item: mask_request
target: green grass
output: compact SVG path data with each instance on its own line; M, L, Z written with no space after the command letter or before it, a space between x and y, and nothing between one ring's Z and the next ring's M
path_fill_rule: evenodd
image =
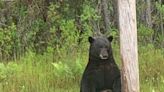
M23 56L20 60L14 61L12 61L6 64L7 63L0 63L0 92L79 92L80 79L88 60L88 54L87 49L83 50L77 50L73 51L69 54L66 54L66 51L65 51L59 52L55 54L50 53L46 53L43 55L36 55L36 54L32 52L28 52L24 58ZM161 49L156 49L152 46L147 45L149 46L143 46L139 47L139 57L140 79L140 86L141 92L164 92L164 72L163 68L164 66L164 54ZM117 62L120 65L119 47L114 45L114 55ZM64 53L65 52L65 54L61 54Z

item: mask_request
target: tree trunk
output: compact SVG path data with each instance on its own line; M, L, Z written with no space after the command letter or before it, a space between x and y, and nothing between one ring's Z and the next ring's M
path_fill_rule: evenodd
M139 10L139 11L143 12L141 13L141 17L142 23L144 23L147 27L152 28L152 24L151 13L151 4L150 0L141 0L140 4L141 3L143 3L138 5L140 6L141 4L142 8L143 9ZM138 2L139 2L139 1L138 0Z
M118 28L118 18L117 5L118 0L112 0L113 4L112 2L113 9L113 13L112 17L115 19L112 20L111 18L111 20L116 28Z
M109 22L110 22L109 18L109 14L107 13L109 13L108 9L108 5L107 0L102 0L102 5L101 3L102 9L102 16L103 14L102 18L103 17L105 29L104 32L107 32L108 31L110 27Z
M118 0L118 8L119 16L118 14L119 19L119 23L120 37L120 44L122 64L121 77L122 92L139 92L139 77L138 60L137 42L137 34L136 17L136 5L135 0Z
M163 12L160 12L160 18L161 22L160 25L162 34L164 37L164 30L163 17ZM160 0L159 1L162 7L162 1Z
M146 16L145 14L146 18L146 25L150 28L152 28L151 13L151 1L150 0L146 0L146 7L147 5L146 10Z

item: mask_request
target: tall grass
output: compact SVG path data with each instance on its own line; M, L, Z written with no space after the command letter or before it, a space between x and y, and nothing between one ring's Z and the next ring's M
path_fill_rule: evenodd
M55 54L53 53L44 53L44 55L37 55L34 53L30 51L23 57L19 60L10 62L6 64L7 63L0 63L0 92L79 92L81 76L88 61L88 48L84 48L80 50L78 49L71 51L68 55L66 50L62 50L62 51ZM141 92L164 92L164 69L163 71L164 64L164 53L159 49L154 48L151 44L146 46L139 46L139 57L140 79L140 84ZM113 46L113 50L115 58L120 67L120 65L119 46L114 44Z

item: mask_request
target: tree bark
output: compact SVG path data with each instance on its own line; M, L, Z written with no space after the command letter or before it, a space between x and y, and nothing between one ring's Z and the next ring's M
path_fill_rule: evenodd
M151 13L151 1L150 0L146 0L146 6L147 4L146 11L146 16L145 14L146 18L146 23L149 28L152 28Z
M102 0L102 13L104 22L105 28L104 32L107 32L109 30L110 26L109 24L110 24L109 16L108 12L109 13L108 9L108 5L107 0Z
M136 12L136 1L134 0L118 0L118 8L119 16L118 14L119 19L119 23L120 37L120 45L121 52L120 50L122 62L121 77L122 92L139 92L139 75L138 62L138 58L137 41L137 35Z
M141 13L142 11L141 16L142 23L144 23L147 27L152 28L152 24L151 11L151 4L150 0L140 0L140 3L142 3L142 6ZM139 1L138 0L138 2L139 2ZM140 4L139 3L139 5L140 5ZM143 6L144 6L144 7L143 8Z
M160 12L160 18L161 22L160 25L162 34L164 37L164 30L163 17L163 12ZM162 7L162 1L160 0L159 1Z

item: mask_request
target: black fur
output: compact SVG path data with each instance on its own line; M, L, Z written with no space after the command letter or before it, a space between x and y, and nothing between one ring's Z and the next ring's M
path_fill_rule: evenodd
M113 39L113 37L111 36L107 38L108 37L101 37L103 36L95 38L91 37L88 38L88 39L90 43L89 56L89 61L84 72L82 77L81 84L80 92L111 92L109 91L103 91L106 90L112 90L112 92L121 92L121 84L120 75L120 71L114 60L112 50L111 43Z

